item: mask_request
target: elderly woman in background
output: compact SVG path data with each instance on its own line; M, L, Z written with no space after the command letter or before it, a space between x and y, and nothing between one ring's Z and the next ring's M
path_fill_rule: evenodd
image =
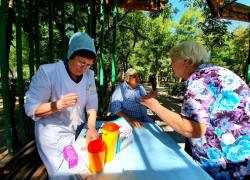
M206 63L208 59L207 53L204 47L196 42L192 41L188 41L175 46L170 52L170 57L172 61L170 66L173 70L173 76L181 78L187 81L186 83L183 102L180 115L165 108L155 99L149 96L141 97L142 103L154 111L162 119L177 132L189 138L193 155L193 159L211 175L214 179L250 179L250 90L246 83L239 77L228 69L211 64Z

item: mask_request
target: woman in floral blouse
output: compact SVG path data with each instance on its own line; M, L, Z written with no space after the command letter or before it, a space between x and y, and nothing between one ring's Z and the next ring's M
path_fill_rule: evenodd
M207 53L204 47L196 42L192 41L187 41L176 46L171 50L170 55L172 62L170 66L173 70L174 77L182 78L187 81L186 83L182 107L180 115L165 108L154 98L147 96L141 97L142 103L157 113L157 115L176 131L189 138L193 155L193 159L211 175L214 179L250 179L250 90L246 83L239 77L231 71L225 68L211 64L206 63L208 59Z

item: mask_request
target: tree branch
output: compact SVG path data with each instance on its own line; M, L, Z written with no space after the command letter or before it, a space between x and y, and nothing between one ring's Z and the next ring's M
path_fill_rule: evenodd
M130 27L122 25L118 25L117 27L119 28L123 28L128 29L134 32L140 37L145 40L148 40L149 42L149 39L141 34L140 32ZM114 26L112 26L105 32L104 37L109 33L110 33L110 31L114 29ZM100 47L100 43L102 42L99 41L96 47L96 50L97 52Z
M139 36L144 39L147 40L148 40L147 38L143 36L140 32L130 27L128 27L123 25L119 25L116 27L121 28L123 28L128 29L134 32ZM121 18L120 17L117 23L121 22L125 17L126 19L127 14L131 12L130 10L127 10L123 15ZM115 29L114 28L114 25L110 26L106 32L105 31L104 37L111 32L111 30ZM100 47L100 43L102 42L99 41L96 46L96 51L98 51Z

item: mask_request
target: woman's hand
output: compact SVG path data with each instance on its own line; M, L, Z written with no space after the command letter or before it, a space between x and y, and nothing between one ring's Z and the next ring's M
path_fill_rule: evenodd
M75 105L77 103L77 99L79 98L76 93L71 93L63 96L60 100L53 102L43 103L38 106L35 111L35 116L38 117L44 117L56 112L62 109Z
M154 98L150 95L145 95L147 96L142 96L141 98L141 102L140 103L146 106L152 110L155 111L154 108L156 105L159 105L159 102Z
M87 145L91 140L100 139L101 139L101 135L97 132L95 128L88 128L86 133Z
M95 110L88 110L87 112L88 122L88 126L86 134L87 144L92 140L99 139L101 139L101 135L97 132L95 128L96 126L96 117L97 111Z
M58 109L62 109L75 105L77 103L77 99L79 98L77 94L75 93L70 93L65 95L58 101L57 102Z
M157 97L158 93L158 92L157 88L155 91L151 90L150 92L150 96L154 98Z

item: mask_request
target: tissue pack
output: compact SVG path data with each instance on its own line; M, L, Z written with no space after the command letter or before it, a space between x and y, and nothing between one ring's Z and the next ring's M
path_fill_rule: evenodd
M84 150L86 151L81 150L80 146L79 148L76 142L75 144L69 145L64 147L63 152L64 157L66 161L68 164L69 169L70 169L84 162L88 157L88 151Z
M93 175L89 170L87 166L83 163L79 165L74 167L75 168L71 168L69 171L74 180L85 180L89 178L90 180Z

